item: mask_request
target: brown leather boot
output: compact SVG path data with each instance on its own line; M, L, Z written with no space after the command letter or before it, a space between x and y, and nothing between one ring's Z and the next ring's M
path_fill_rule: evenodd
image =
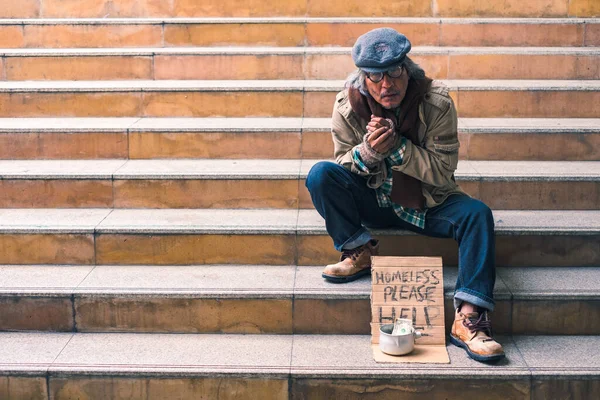
M335 283L343 283L353 281L365 275L369 275L371 271L371 256L378 255L379 243L377 240L372 240L366 244L357 248L349 250L344 250L338 263L326 266L322 275L326 280Z
M451 330L450 341L457 346L464 348L472 359L479 361L488 362L497 361L505 357L502 346L492 338L491 325L491 321L489 320L487 311L464 314L457 309L455 315L455 319Z

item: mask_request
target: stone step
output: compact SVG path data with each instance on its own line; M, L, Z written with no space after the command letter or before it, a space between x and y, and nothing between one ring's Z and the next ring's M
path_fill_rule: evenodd
M600 20L589 18L433 18L429 17L411 18L323 18L291 17L251 18L155 18L39 19L20 19L0 20L0 48L58 48L155 47L223 46L352 46L358 36L372 29L380 27L391 27L403 33L415 44L422 46L552 46L576 47L600 45Z
M243 117L329 117L336 94L343 88L343 81L331 80L258 80L250 81L146 80L125 81L18 81L0 82L0 117L46 117L50 116L81 117L175 117L206 117L210 116ZM597 117L600 113L600 80L445 80L461 117L511 117L576 118Z
M293 159L330 158L333 154L329 118L2 118L0 122L0 159L97 159L210 158L249 159L260 158ZM600 119L516 118L459 118L460 158L474 160L600 161Z
M193 48L69 49L10 49L0 50L0 78L10 81L51 80L129 80L133 79L176 80L228 80L279 79L296 80L309 79L345 79L348 74L356 69L352 60L350 47L255 47L191 47ZM577 79L589 80L600 79L600 47L574 47L570 48L552 47L414 47L410 54L414 61L420 64L432 79Z
M345 285L327 283L321 276L322 266L209 265L193 266L7 266L0 266L0 330L9 331L21 330L91 332L241 333L286 334L370 334L371 308L370 304L371 280L367 277ZM502 334L600 334L600 267L509 267L498 269L495 293L496 308L492 316L494 332ZM452 299L457 273L456 268L446 266L444 274L446 328L448 332L454 315ZM575 314L578 322L572 322Z
M595 399L600 388L597 355L599 336L499 336L508 358L495 365L486 365L469 359L463 349L448 344L450 364L379 364L373 361L369 335L254 335L79 333L0 333L0 379L3 397L14 399L56 399L79 398L109 399L218 398L227 393L242 398L278 399L337 398L353 399L432 398L480 398L483 390L487 399L537 399L560 398Z
M324 265L339 258L325 229L323 219L313 210L263 209L259 210L227 209L167 209L153 210L129 209L0 209L0 264L133 265L261 264L268 265ZM495 210L497 266L600 266L600 211L525 211ZM381 239L381 255L443 256L445 264L451 266L457 263L457 244L450 239L425 238L405 231L393 230L373 230L374 235Z
M400 2L376 1L366 7L360 0L316 2L307 0L295 0L273 4L262 1L241 2L234 0L212 0L199 2L194 0L150 1L140 2L136 0L85 0L24 0L20 3L4 2L0 7L0 18L71 18L176 17L261 17L284 16L333 17L347 16L358 17L387 16L428 17L488 17L585 17L600 16L600 5L590 0L549 0L524 4L516 0L506 0L490 3L482 3L476 0L469 0L458 2L447 0L438 0L434 2L424 2L420 0L412 0Z
M74 207L147 208L314 208L305 184L309 170L318 160L224 160L202 159L196 160L22 160L0 161L0 208L69 208ZM471 161L461 160L455 175L457 181L466 192L488 204L492 209L583 210L600 209L600 162L582 161L541 162L537 161Z

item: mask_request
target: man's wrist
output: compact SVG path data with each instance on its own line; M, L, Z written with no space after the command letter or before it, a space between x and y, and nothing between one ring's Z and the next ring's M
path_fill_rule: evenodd
M368 141L370 134L366 134L363 142L358 148L360 156L364 164L368 167L373 167L385 159L385 154L380 153L371 147Z

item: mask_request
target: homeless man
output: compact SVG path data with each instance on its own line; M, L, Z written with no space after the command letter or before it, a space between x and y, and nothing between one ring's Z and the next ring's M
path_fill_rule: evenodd
M445 86L426 77L424 71L407 56L412 44L405 36L390 28L379 28L360 36L352 48L353 61L358 69L348 77L345 89L337 95L332 116L332 133L336 162L319 162L310 170L306 183L316 209L325 220L328 233L332 238L336 249L342 253L339 263L326 266L322 274L326 280L337 283L348 282L370 273L371 264L370 257L378 254L378 243L365 227L405 229L427 236L453 238L459 244L459 270L454 297L455 317L450 341L466 350L471 357L479 361L494 361L504 357L502 346L493 340L488 312L494 310L495 256L494 221L490 209L483 203L466 195L455 182L454 175L458 160L457 116L454 104Z

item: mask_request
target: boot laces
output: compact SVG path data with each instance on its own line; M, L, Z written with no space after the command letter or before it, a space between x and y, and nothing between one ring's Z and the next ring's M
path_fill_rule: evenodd
M488 336L488 338L482 340L485 341L492 341L492 332L491 321L487 318L487 314L483 311L478 318L467 318L463 321L463 325L469 329L471 333L482 332Z
M343 249L341 257L341 261L345 260L343 259L349 258L353 261L356 261L360 255L364 250L364 246L359 246L359 247L352 249Z

